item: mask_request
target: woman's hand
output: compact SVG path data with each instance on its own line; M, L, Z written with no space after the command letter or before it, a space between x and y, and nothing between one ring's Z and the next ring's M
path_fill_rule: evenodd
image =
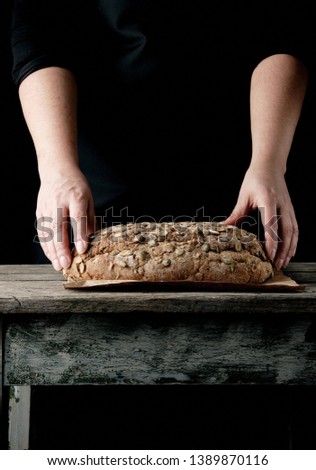
M268 256L273 260L277 269L285 268L288 264L290 260L295 254L298 241L298 226L294 210L283 173L274 169L270 170L256 169L251 166L246 173L242 184L236 206L230 215L225 221L225 223L238 225L245 217L249 211L258 209L260 213L265 235L265 245Z
M69 223L71 224L76 248L80 254L85 252L88 246L88 235L94 232L94 205L91 190L85 177L79 169L71 169L71 171L58 171L54 170L41 175L41 184L38 196L36 213L37 221L37 230L40 243L45 254L52 263L55 270L59 271L63 268L69 267L72 259L69 236Z

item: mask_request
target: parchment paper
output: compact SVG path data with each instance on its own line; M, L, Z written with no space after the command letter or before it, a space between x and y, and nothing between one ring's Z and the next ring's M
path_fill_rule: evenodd
M241 284L233 283L222 283L206 281L159 281L155 282L131 280L104 280L68 281L64 283L64 288L69 289L95 289L116 290L125 291L123 290L170 291L179 291L183 290L188 291L242 291L249 292L253 291L264 292L292 292L304 290L306 286L305 284L299 284L281 271L277 271L273 278L261 284L245 283Z

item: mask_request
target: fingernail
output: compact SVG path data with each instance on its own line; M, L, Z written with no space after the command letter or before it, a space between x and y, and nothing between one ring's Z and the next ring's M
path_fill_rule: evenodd
M274 260L276 253L277 250L274 248L271 253L271 260Z
M55 270L60 271L61 269L61 267L58 259L57 258L53 260L52 263Z
M63 269L64 268L67 269L70 263L67 257L66 256L62 256L59 258L59 262Z
M284 263L284 267L285 269L288 265L291 259L290 257L287 257Z
M76 248L79 254L82 254L84 251L84 245L82 241L78 241L76 244Z
M284 262L284 259L280 259L276 264L277 271L278 269L279 271L282 267Z

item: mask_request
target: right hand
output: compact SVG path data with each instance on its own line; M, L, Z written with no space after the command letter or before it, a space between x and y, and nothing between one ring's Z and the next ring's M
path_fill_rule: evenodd
M88 236L94 232L94 204L92 194L88 183L85 177L79 169L71 169L71 171L59 171L53 170L41 176L41 184L38 196L36 213L37 223L37 232L41 246L46 256L52 263L55 270L59 271L70 266L72 259L69 236L69 220L72 227L75 245L78 252L83 253L87 250L88 244Z

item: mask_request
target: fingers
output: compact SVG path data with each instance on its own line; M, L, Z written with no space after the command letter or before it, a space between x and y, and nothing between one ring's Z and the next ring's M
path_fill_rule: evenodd
M37 204L37 229L40 242L44 252L57 271L69 267L72 261L72 251L70 245L70 236L73 236L73 240L78 252L83 253L88 249L88 235L94 231L94 204L92 194L86 179L79 169L75 168L71 172L63 174L59 172L51 174L49 178L44 175L41 179L41 186L38 197Z
M72 258L69 245L68 226L68 218L66 209L58 209L56 217L42 216L37 216L37 227L38 237L42 248L45 254L52 263L55 270L59 271L69 266Z
M278 270L286 268L289 263L291 259L295 255L298 241L299 233L298 226L295 215L293 210L285 215L280 217L279 226L279 232L281 240L280 240L276 257L275 261L275 265Z
M277 270L284 268L288 265L291 259L295 254L298 241L298 237L299 233L298 226L293 208L286 205L285 207L278 208L276 203L266 202L264 207L260 208L261 217L265 235L265 245L266 251L271 260L274 260L274 263Z
M274 263L275 267L279 270L287 266L290 260L295 254L298 241L298 225L296 219L294 210L283 173L275 172L258 172L258 168L247 171L243 182L241 188L236 206L224 223L237 225L244 219L249 210L259 209L264 232L264 237L265 249L268 256Z
M295 254L298 241L298 227L293 208L289 210L287 204L285 208L282 206L284 213L280 213L280 209L278 209L277 200L273 198L268 198L260 204L258 208L260 212L261 220L264 230L265 249L268 257L274 262L276 269L279 270L286 267ZM226 224L239 225L245 218L250 208L246 199L239 199L234 209L228 218L222 223Z
M275 258L278 248L278 244L280 240L278 235L279 231L279 219L280 217L277 213L277 206L275 202L267 201L263 206L259 208L261 219L262 224L264 229L265 247L266 252L269 258L273 261Z
M37 216L37 227L38 237L44 252L47 257L52 263L55 270L59 271L70 266L72 259L72 255L70 247L70 223L73 230L75 245L78 253L84 253L88 247L88 235L94 231L94 209L92 201L82 200L71 203L70 209L64 208L57 208L55 217L41 216Z
M87 200L83 199L70 206L70 219L73 232L75 246L79 254L83 253L87 250L89 243L89 235L94 232L94 209L92 201Z

